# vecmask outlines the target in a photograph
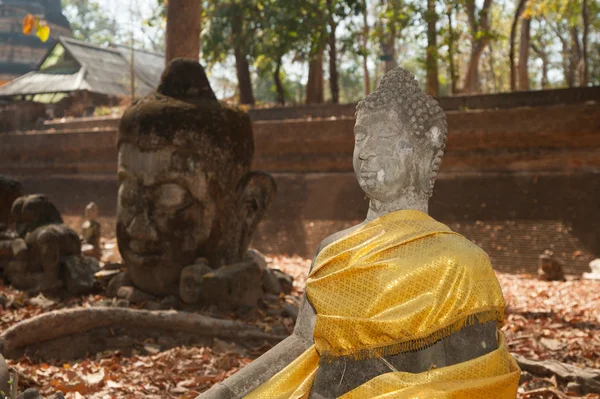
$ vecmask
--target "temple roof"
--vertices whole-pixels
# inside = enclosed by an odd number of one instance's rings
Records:
[[[0,88],[0,97],[9,97],[50,93],[69,92],[81,90],[112,96],[130,96],[131,60],[131,49],[125,46],[115,45],[108,47],[100,47],[66,37],[59,37],[57,43],[46,55],[40,63],[36,70],[11,81]],[[164,56],[160,54],[136,49],[134,53],[134,73],[135,91],[136,97],[141,97],[151,92],[158,86],[165,63]]]

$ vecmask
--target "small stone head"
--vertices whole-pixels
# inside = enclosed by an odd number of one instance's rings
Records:
[[[196,61],[177,59],[172,62],[164,72],[157,92],[145,98],[127,110],[122,118],[119,133],[117,236],[119,249],[135,285],[149,293],[160,295],[173,294],[176,290],[181,270],[200,257],[207,258],[212,268],[240,260],[244,256],[254,229],[264,213],[275,191],[274,181],[269,175],[249,172],[253,154],[253,134],[249,117],[245,113],[222,105],[216,100],[203,69]]]
[[[94,221],[98,218],[99,214],[99,209],[96,203],[92,202],[91,202],[85,207],[84,211],[84,215],[85,219],[92,221]]]
[[[355,128],[355,142],[353,165],[360,186],[369,198],[384,202],[404,196],[415,196],[427,200],[431,195],[445,146],[447,135],[447,125],[445,115],[434,98],[422,93],[414,76],[403,68],[397,68],[385,74],[378,88],[358,104]]]
[[[14,201],[11,211],[11,217],[14,222],[17,233],[24,238],[29,233],[42,226],[52,224],[62,224],[63,221],[59,211],[51,201],[44,194],[34,194],[20,197]]]

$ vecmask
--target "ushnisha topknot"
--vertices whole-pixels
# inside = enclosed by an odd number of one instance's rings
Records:
[[[436,154],[432,163],[432,174],[427,192],[431,197],[436,177],[439,170],[447,139],[447,125],[445,113],[433,97],[422,92],[414,75],[400,66],[385,74],[376,90],[359,102],[356,108],[357,113],[362,110],[385,108],[388,107],[397,110],[404,122],[408,124],[408,130],[419,137],[423,137],[433,126],[437,126],[442,139],[434,143]]]

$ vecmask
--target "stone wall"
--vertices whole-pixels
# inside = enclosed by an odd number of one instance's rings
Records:
[[[535,272],[538,255],[548,248],[564,260],[569,273],[583,273],[591,259],[600,255],[600,104],[591,104],[486,110],[471,112],[448,112],[450,133],[448,147],[430,209],[432,215],[482,246],[491,256],[495,267],[501,271]],[[255,168],[274,172],[278,185],[278,195],[254,239],[253,245],[266,253],[288,253],[311,257],[319,242],[328,235],[361,220],[365,215],[367,203],[351,171],[353,118],[339,118],[334,120],[262,121],[254,123],[256,147]],[[65,133],[44,133],[3,136],[0,148],[0,174],[13,174],[21,179],[27,192],[49,193],[64,214],[79,215],[89,201],[97,201],[106,216],[113,216],[116,208],[116,130],[114,126],[96,130],[75,129]]]

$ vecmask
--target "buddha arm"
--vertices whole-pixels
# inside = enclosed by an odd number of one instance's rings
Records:
[[[247,366],[221,383],[216,384],[207,391],[200,395],[195,399],[235,399],[242,398],[264,383],[301,355],[313,344],[312,335],[314,327],[315,311],[305,297],[300,309],[294,333]]]

